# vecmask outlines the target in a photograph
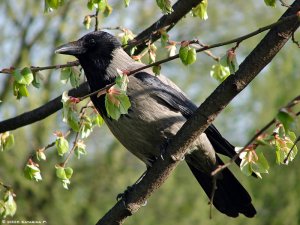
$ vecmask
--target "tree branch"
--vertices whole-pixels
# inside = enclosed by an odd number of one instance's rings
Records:
[[[158,158],[141,181],[135,185],[135,188],[127,193],[126,198],[126,203],[122,200],[118,201],[115,206],[108,211],[97,223],[97,225],[110,224],[122,224],[126,218],[136,212],[142,206],[155,190],[161,186],[178,164],[188,148],[200,134],[204,132],[205,130],[222,110],[228,105],[231,100],[241,92],[276,55],[299,26],[300,21],[297,17],[296,19],[272,28],[262,40],[243,62],[239,68],[235,75],[231,75],[222,83],[215,90],[200,106],[193,115],[183,126],[169,144],[162,158]],[[296,0],[281,18],[283,18],[294,14],[300,10],[300,0]]]
[[[5,120],[0,123],[0,133],[7,131],[16,129],[44,119],[48,116],[56,112],[62,108],[61,98],[62,96],[60,95],[46,104],[35,109],[22,114],[16,117]],[[85,95],[90,92],[89,91],[89,87],[87,83],[86,82],[82,84],[77,88],[71,89],[68,93],[72,96],[80,97]]]
[[[202,0],[178,0],[173,6],[173,12],[169,14],[163,16],[149,27],[135,37],[135,39],[131,40],[128,45],[124,48],[126,50],[125,51],[129,52],[132,47],[137,47],[136,51],[135,49],[135,54],[139,54],[141,52],[147,47],[147,43],[150,41],[152,43],[159,39],[161,35],[158,31],[165,28],[165,29],[169,30],[181,19],[189,12],[190,12],[192,8],[196,6],[202,2]]]

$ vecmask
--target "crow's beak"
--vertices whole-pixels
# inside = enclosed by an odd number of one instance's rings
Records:
[[[60,54],[72,55],[74,56],[84,54],[86,50],[85,49],[79,41],[76,41],[72,42],[62,45],[55,49],[55,53]]]

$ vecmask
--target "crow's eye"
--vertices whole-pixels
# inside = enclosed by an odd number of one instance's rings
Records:
[[[89,39],[88,40],[88,45],[93,46],[97,43],[96,42],[93,38]]]

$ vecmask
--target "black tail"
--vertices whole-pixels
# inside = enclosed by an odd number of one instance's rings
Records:
[[[255,209],[251,202],[251,198],[249,194],[234,176],[229,169],[225,168],[222,172],[221,176],[217,178],[216,183],[216,188],[214,195],[213,201],[213,205],[221,212],[231,217],[237,217],[241,213],[248,217],[254,217],[256,213]],[[199,183],[202,187],[209,198],[211,198],[212,194],[213,186],[213,178],[209,175],[202,172],[196,168],[191,164],[187,162],[189,167]],[[224,164],[217,155],[217,160],[220,165]]]

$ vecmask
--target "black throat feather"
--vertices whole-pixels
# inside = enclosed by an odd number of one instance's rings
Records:
[[[83,69],[92,93],[114,82],[116,77],[114,76],[110,76],[106,71],[112,59],[112,56],[108,55],[107,57],[101,57],[100,59],[96,57],[91,60],[92,59],[86,59],[85,57],[81,58],[78,59]],[[107,116],[107,115],[105,107],[105,95],[102,95],[98,97],[96,96],[98,95],[94,95],[90,97],[94,105],[98,111],[101,115],[102,116]]]

